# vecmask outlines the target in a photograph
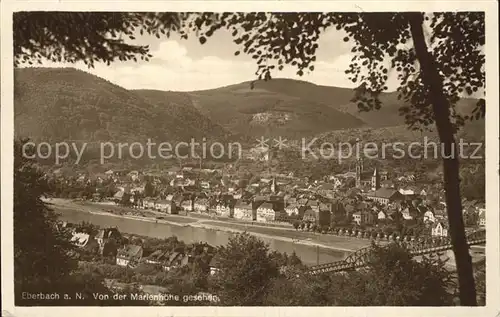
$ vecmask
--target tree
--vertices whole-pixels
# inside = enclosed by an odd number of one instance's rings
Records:
[[[125,192],[120,200],[120,204],[124,206],[128,206],[131,205],[130,198],[131,198],[131,194],[126,192]]]
[[[452,304],[453,295],[449,293],[449,288],[453,287],[452,275],[445,267],[443,261],[433,258],[425,258],[420,262],[415,261],[406,249],[396,244],[392,244],[383,247],[372,244],[372,249],[369,258],[369,265],[366,269],[332,277],[330,282],[336,286],[332,293],[329,302],[337,305],[358,306],[444,306]]]
[[[248,306],[263,305],[266,294],[270,286],[271,279],[277,276],[279,271],[275,259],[269,255],[269,247],[265,243],[253,236],[246,233],[242,233],[231,237],[227,245],[219,247],[216,256],[219,262],[219,267],[220,271],[216,273],[210,283],[214,291],[219,296],[222,305],[237,306]]]
[[[470,200],[476,200],[485,201],[485,169],[484,162],[480,162],[482,164],[476,165],[474,169],[470,168],[465,169],[461,174],[461,192],[464,197]]]
[[[50,290],[56,290],[59,285],[54,285],[56,282],[67,279],[76,267],[76,262],[68,254],[73,248],[69,238],[69,232],[62,229],[57,229],[56,222],[56,215],[41,199],[49,190],[42,173],[37,168],[33,161],[24,156],[22,150],[26,141],[18,142],[14,143],[14,267],[16,305],[26,304],[21,295],[22,292],[29,292],[33,293]],[[33,151],[33,148],[28,148],[27,152]]]
[[[485,85],[484,70],[484,12],[439,12],[427,14],[417,12],[399,13],[257,13],[225,13],[199,16],[193,26],[203,44],[216,30],[224,28],[232,32],[235,43],[243,46],[243,52],[251,55],[256,61],[258,67],[256,73],[259,79],[269,80],[274,69],[283,70],[285,63],[297,67],[297,75],[303,75],[305,70],[313,71],[318,39],[323,29],[334,27],[347,33],[344,41],[354,41],[352,52],[356,54],[346,72],[352,81],[360,83],[353,100],[362,112],[380,108],[382,104],[378,97],[386,89],[389,70],[398,72],[401,85],[398,89],[399,97],[405,100],[407,105],[401,106],[400,111],[410,129],[425,130],[434,122],[444,151],[443,156],[444,183],[451,238],[459,275],[460,299],[462,305],[476,305],[476,300],[472,264],[466,241],[460,196],[459,163],[456,149],[455,134],[460,126],[468,119],[485,117],[485,99],[479,100],[471,116],[461,116],[454,107],[461,95],[477,93]],[[427,38],[424,32],[431,32]]]
[[[180,21],[184,18],[185,14],[177,13],[150,13],[116,12],[17,12],[13,15],[14,47],[15,66],[25,63],[32,64],[46,59],[56,62],[66,62],[73,63],[82,61],[90,67],[94,66],[95,62],[102,62],[109,65],[112,61],[141,60],[149,61],[150,56],[148,46],[126,44],[126,39],[134,39],[136,33],[143,34],[145,33],[159,37],[163,35],[169,36],[171,31],[178,30]]]
[[[150,181],[147,181],[145,185],[144,192],[144,196],[147,197],[153,197],[155,192],[155,188],[154,187],[151,183]]]

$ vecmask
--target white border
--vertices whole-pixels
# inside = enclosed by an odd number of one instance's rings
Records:
[[[118,314],[122,316],[306,316],[314,315],[321,316],[341,315],[346,316],[460,316],[500,316],[500,273],[499,234],[500,230],[499,193],[499,133],[498,62],[498,6],[496,1],[351,1],[171,1],[154,2],[138,1],[107,2],[91,1],[2,1],[1,6],[1,104],[1,165],[2,255],[2,309],[15,317],[34,316],[97,316]],[[397,11],[486,11],[486,61],[488,93],[486,98],[488,107],[486,122],[486,173],[487,177],[486,194],[487,222],[487,306],[470,308],[466,307],[427,308],[405,307],[398,308],[388,307],[145,307],[126,307],[122,308],[110,307],[13,307],[13,235],[12,220],[13,174],[13,83],[12,12],[38,10],[47,11],[219,11],[384,11]]]

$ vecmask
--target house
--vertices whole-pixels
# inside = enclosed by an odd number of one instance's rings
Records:
[[[196,198],[193,203],[193,211],[197,212],[206,213],[208,212],[209,204],[208,200],[205,198]]]
[[[233,215],[234,210],[230,203],[229,203],[225,201],[219,201],[216,206],[216,212],[217,216],[224,217],[232,217]]]
[[[135,170],[134,171],[130,171],[127,176],[131,178],[132,181],[136,181],[139,180],[139,172]]]
[[[382,204],[384,205],[388,205],[390,203],[403,200],[403,195],[398,191],[394,189],[386,188],[379,188],[379,189],[366,195],[367,199],[369,199]]]
[[[487,226],[486,225],[485,208],[480,208],[478,212],[478,217],[479,223],[478,221],[479,226],[483,227]]]
[[[214,256],[209,263],[210,273],[210,275],[215,275],[220,269],[220,264],[218,259]]]
[[[306,204],[306,206],[310,207],[310,208],[316,212],[320,210],[319,209],[320,202],[316,200],[308,200]]]
[[[163,263],[163,269],[167,271],[177,267],[180,267],[186,264],[190,261],[190,257],[189,256],[179,252],[172,252],[168,258],[166,262]]]
[[[142,207],[145,209],[155,209],[155,206],[156,200],[152,198],[147,197],[142,200]]]
[[[331,184],[332,184],[334,189],[336,189],[342,185],[342,180],[338,177],[333,175],[329,177],[329,180]]]
[[[211,185],[210,187],[210,182],[206,181],[201,181],[199,184],[202,189],[206,189],[206,190],[210,189]]]
[[[117,191],[113,196],[113,199],[116,201],[121,201],[126,193],[125,190],[121,190]]]
[[[377,215],[377,219],[380,220],[384,220],[388,218],[386,217],[388,217],[386,212],[382,210],[378,212]]]
[[[384,188],[394,188],[395,186],[394,182],[391,180],[385,180],[381,181],[381,187]]]
[[[432,236],[443,237],[447,237],[448,235],[448,224],[447,222],[439,221],[432,226],[431,233]]]
[[[163,199],[156,201],[155,202],[155,210],[171,214],[176,214],[179,212],[178,211],[173,201],[167,197],[167,199]]]
[[[362,213],[359,211],[352,213],[353,222],[357,224],[357,225],[361,225],[362,223]]]
[[[109,170],[104,173],[108,178],[110,178],[114,175],[114,171],[113,170]]]
[[[181,209],[185,211],[193,211],[193,203],[191,199],[187,199],[181,202]]]
[[[147,263],[159,265],[161,266],[163,270],[168,271],[174,268],[183,266],[191,262],[193,258],[189,255],[183,253],[177,252],[172,252],[160,250],[157,250],[148,257],[145,262]]]
[[[407,207],[401,210],[401,212],[404,220],[410,220],[414,219],[415,214],[415,210],[414,212],[413,208]]]
[[[276,219],[276,214],[271,203],[267,202],[263,202],[265,203],[260,204],[256,211],[256,221],[261,222],[275,221]]]
[[[120,233],[117,228],[106,228],[104,229],[100,229],[95,237],[95,239],[99,246],[100,253],[103,255],[116,254],[116,250],[118,243],[122,237]]]
[[[143,254],[143,249],[141,246],[135,245],[130,244],[119,250],[116,257],[116,264],[120,266],[129,267],[134,267],[137,265]]]
[[[365,210],[361,211],[361,222],[362,224],[373,225],[375,222],[375,220],[378,215],[374,212],[371,210]]]
[[[90,239],[90,235],[86,233],[80,232],[74,232],[72,236],[70,241],[76,246],[80,248],[84,248],[88,243]]]
[[[326,183],[321,185],[317,188],[317,193],[324,196],[329,198],[333,198],[335,195],[336,186],[334,184]]]
[[[151,264],[157,264],[161,265],[166,262],[166,261],[169,257],[169,251],[160,250],[156,250],[147,257],[145,262]]]
[[[414,190],[410,188],[408,189],[400,188],[399,191],[402,195],[407,196],[411,196],[415,195],[415,191]]]
[[[437,220],[436,219],[434,215],[434,212],[431,210],[426,210],[423,217],[424,223],[427,222],[433,223]]]
[[[316,223],[317,215],[315,211],[309,206],[305,206],[303,209],[304,211],[302,219],[305,223],[306,222]]]
[[[256,211],[255,214],[251,203],[246,203],[240,200],[239,202],[238,200],[234,207],[234,218],[236,219],[247,220],[251,221],[256,220]]]
[[[285,212],[289,217],[292,216],[299,215],[299,205],[296,203],[292,204],[291,204],[285,207]]]

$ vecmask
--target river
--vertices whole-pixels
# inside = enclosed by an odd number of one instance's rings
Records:
[[[102,227],[116,226],[123,233],[133,234],[158,238],[164,238],[172,236],[177,236],[179,240],[190,243],[203,241],[213,246],[226,245],[229,238],[233,233],[212,229],[192,227],[188,225],[178,225],[143,221],[132,219],[123,218],[102,214],[97,214],[73,210],[64,208],[64,209],[57,208],[56,212],[60,214],[61,220],[73,223],[79,223],[83,221],[89,222]],[[294,251],[306,265],[313,265],[327,263],[337,261],[343,259],[347,254],[343,251],[312,246],[266,237],[258,237],[262,240],[269,244],[270,249],[285,253],[290,254]]]

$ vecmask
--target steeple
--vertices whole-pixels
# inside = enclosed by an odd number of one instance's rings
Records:
[[[356,187],[359,188],[361,187],[361,179],[363,171],[363,163],[362,158],[358,158],[356,162]]]
[[[378,190],[380,187],[380,174],[377,167],[375,167],[372,177],[371,181],[372,189],[373,190]]]
[[[271,185],[271,190],[272,194],[277,194],[278,192],[278,187],[276,183],[276,177],[273,177]]]

